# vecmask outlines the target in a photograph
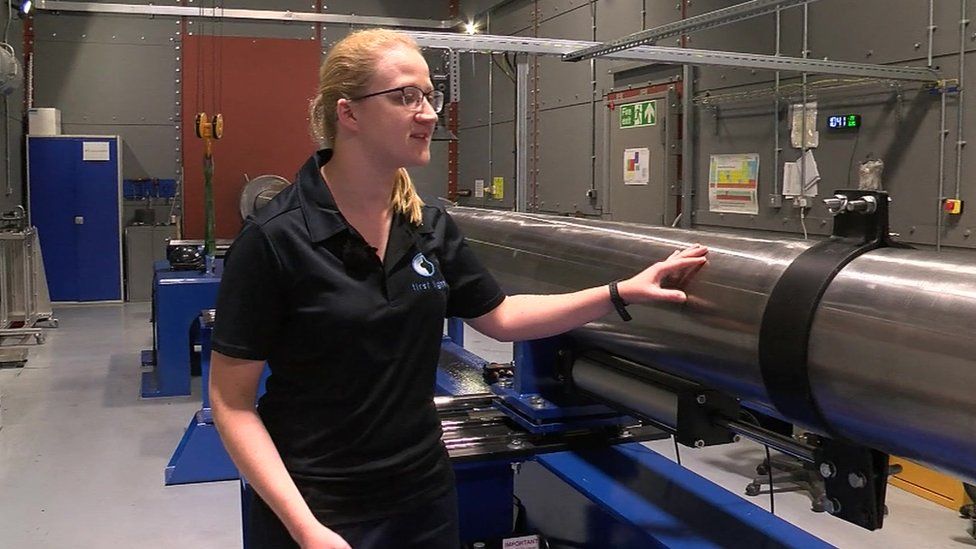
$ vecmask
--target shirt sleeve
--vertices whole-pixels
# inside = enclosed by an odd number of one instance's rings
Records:
[[[504,293],[490,272],[486,269],[466,242],[460,230],[449,214],[442,212],[444,231],[442,250],[440,258],[445,279],[450,289],[447,307],[448,317],[475,318],[491,311],[505,299]]]
[[[282,269],[280,262],[266,233],[256,224],[247,222],[226,255],[217,299],[215,323],[212,341],[212,349],[227,356],[249,360],[267,360],[277,337],[277,327],[281,325],[284,303]]]

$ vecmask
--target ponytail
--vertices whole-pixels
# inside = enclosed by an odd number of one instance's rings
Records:
[[[397,172],[391,199],[391,204],[394,212],[403,214],[414,226],[419,226],[422,221],[422,207],[424,203],[417,193],[415,188],[409,175],[405,168],[399,168]]]

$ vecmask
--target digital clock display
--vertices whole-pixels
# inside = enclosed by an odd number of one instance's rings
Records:
[[[861,125],[861,116],[857,114],[847,114],[843,115],[833,115],[828,117],[828,129],[850,129],[859,128]]]

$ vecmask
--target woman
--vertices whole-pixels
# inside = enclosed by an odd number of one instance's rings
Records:
[[[615,302],[684,301],[683,291],[660,288],[662,279],[687,275],[705,262],[705,248],[696,247],[677,254],[616,286],[617,297],[605,286],[562,295],[506,296],[470,251],[448,213],[421,203],[404,168],[429,163],[429,144],[444,97],[433,88],[425,62],[412,38],[384,29],[353,33],[332,48],[321,68],[319,91],[312,110],[314,132],[333,148],[317,152],[301,169],[295,183],[247,221],[226,259],[217,308],[210,387],[214,418],[228,452],[254,491],[248,527],[250,547],[346,548],[393,547],[455,548],[459,545],[454,482],[431,397],[444,316],[460,316],[481,333],[502,341],[533,339],[561,333],[614,311]],[[253,404],[265,360],[273,371],[257,410]]]

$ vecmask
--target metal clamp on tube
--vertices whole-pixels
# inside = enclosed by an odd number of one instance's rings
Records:
[[[776,284],[767,303],[762,320],[759,343],[760,370],[771,401],[780,413],[806,426],[828,434],[833,439],[824,439],[815,454],[815,461],[824,478],[832,514],[871,530],[881,527],[887,478],[887,455],[846,441],[827,422],[813,394],[808,364],[808,349],[811,327],[822,296],[836,275],[849,263],[862,254],[881,247],[896,246],[889,240],[888,195],[882,192],[839,191],[824,203],[835,216],[832,237],[806,250],[793,261]]]
[[[888,236],[888,193],[847,190],[835,192],[834,197],[824,201],[833,214],[836,210],[832,237],[806,250],[793,261],[776,284],[765,307],[760,331],[759,346],[760,367],[763,379],[773,405],[786,417],[792,418],[804,425],[832,435],[833,431],[825,420],[813,396],[807,361],[810,330],[821,298],[830,283],[840,270],[855,258],[871,250],[893,245]]]

